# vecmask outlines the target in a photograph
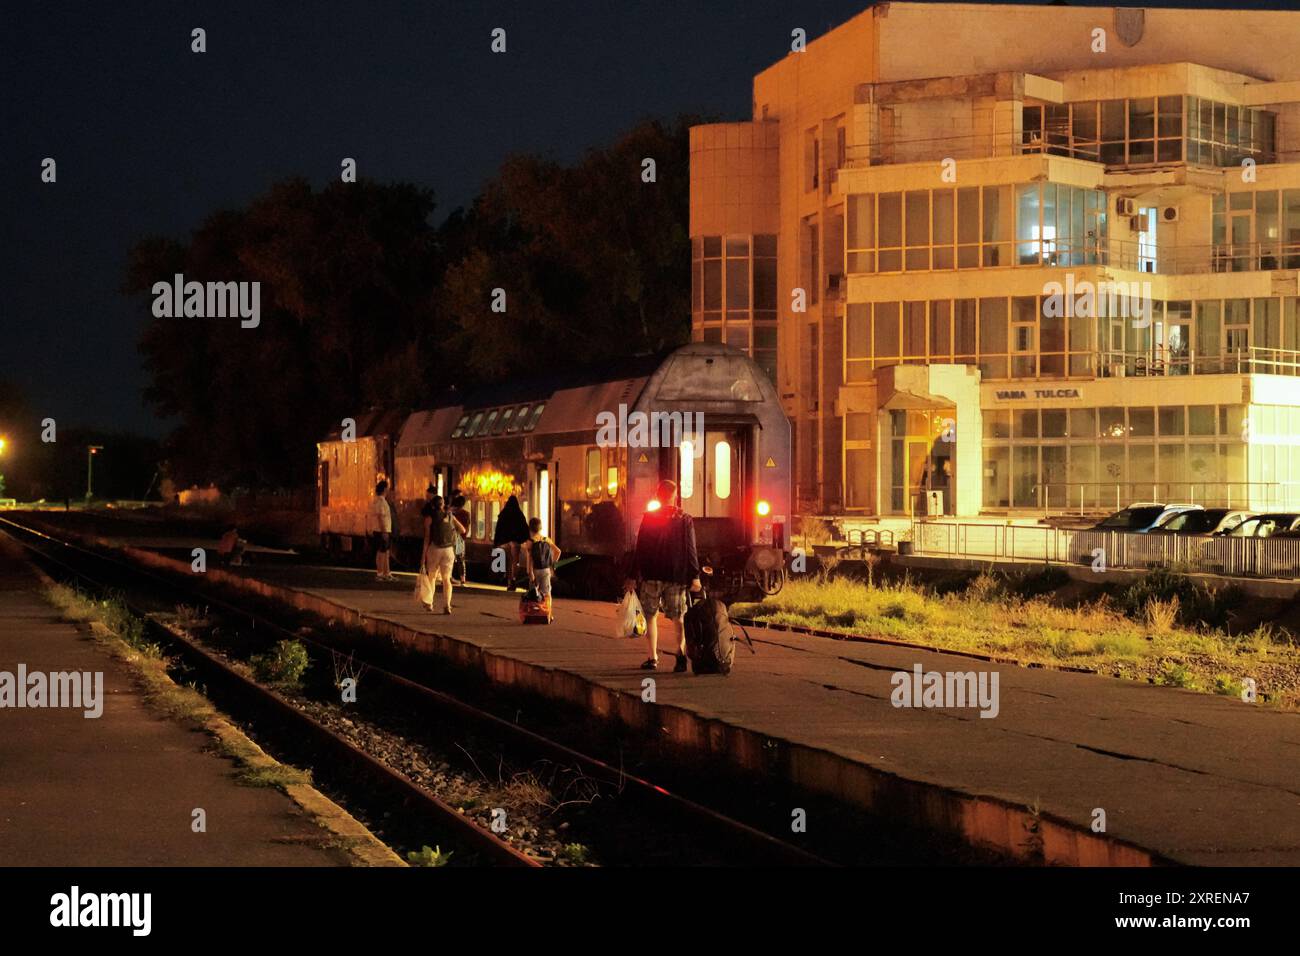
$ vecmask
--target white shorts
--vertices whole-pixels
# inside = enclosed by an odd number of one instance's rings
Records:
[[[442,574],[447,581],[451,579],[453,565],[455,560],[453,547],[437,547],[431,545],[426,553],[425,564],[426,570],[430,577],[436,580]]]
[[[536,586],[540,597],[546,599],[551,596],[553,568],[535,569]]]

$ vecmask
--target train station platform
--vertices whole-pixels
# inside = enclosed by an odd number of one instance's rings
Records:
[[[345,866],[360,863],[362,858],[289,795],[278,789],[240,785],[234,778],[234,764],[214,751],[212,737],[152,713],[131,670],[45,599],[42,582],[13,542],[0,534],[0,752],[0,866]],[[74,672],[84,675],[102,674],[102,693],[94,694],[88,681],[78,707],[54,707],[53,683],[49,683],[43,707],[15,707],[13,693],[18,674],[26,674],[29,687],[39,684],[32,676]],[[338,822],[352,818],[308,787],[305,802]],[[195,809],[203,810],[204,832],[194,832]]]
[[[496,683],[580,707],[597,719],[620,722],[688,751],[766,774],[868,811],[879,819],[938,832],[1026,859],[1069,865],[1300,865],[1300,716],[1233,699],[1095,675],[1022,667],[887,643],[850,642],[786,631],[751,628],[757,654],[740,649],[730,677],[673,674],[670,656],[653,675],[637,668],[646,655],[643,641],[612,636],[614,604],[558,599],[553,626],[522,626],[516,616],[517,597],[486,587],[457,590],[453,616],[425,613],[412,600],[409,576],[397,584],[378,584],[371,571],[269,564],[207,573],[214,579],[321,614],[481,673]],[[997,716],[984,717],[974,708],[893,706],[894,675],[919,667],[926,673],[998,673]],[[185,539],[163,553],[127,547],[132,558],[155,567],[189,571]],[[643,680],[656,678],[656,702],[642,702]]]

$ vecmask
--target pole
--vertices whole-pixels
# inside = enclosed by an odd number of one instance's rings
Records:
[[[88,504],[92,498],[93,492],[93,460],[98,451],[102,450],[102,446],[89,445],[87,457],[87,485],[86,500]]]

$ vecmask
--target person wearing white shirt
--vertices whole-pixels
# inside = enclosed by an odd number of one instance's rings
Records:
[[[390,505],[385,496],[388,486],[387,481],[382,480],[377,483],[374,496],[371,501],[369,511],[376,556],[377,581],[391,581],[395,580],[390,570],[390,555],[392,524],[392,513]]]

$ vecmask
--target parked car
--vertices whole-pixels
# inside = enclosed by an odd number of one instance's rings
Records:
[[[1236,537],[1247,537],[1266,538],[1284,534],[1288,536],[1297,536],[1291,533],[1300,529],[1300,513],[1267,513],[1255,515],[1242,521],[1237,527],[1227,531],[1218,532],[1218,534]]]
[[[1101,531],[1116,531],[1134,533],[1144,533],[1148,532],[1173,516],[1190,511],[1204,510],[1202,505],[1188,504],[1169,504],[1153,502],[1137,502],[1111,515],[1096,525],[1090,530]]]
[[[1161,521],[1147,533],[1156,534],[1170,534],[1206,536],[1230,533],[1244,521],[1255,516],[1254,512],[1224,508],[1202,508],[1169,513]]]

